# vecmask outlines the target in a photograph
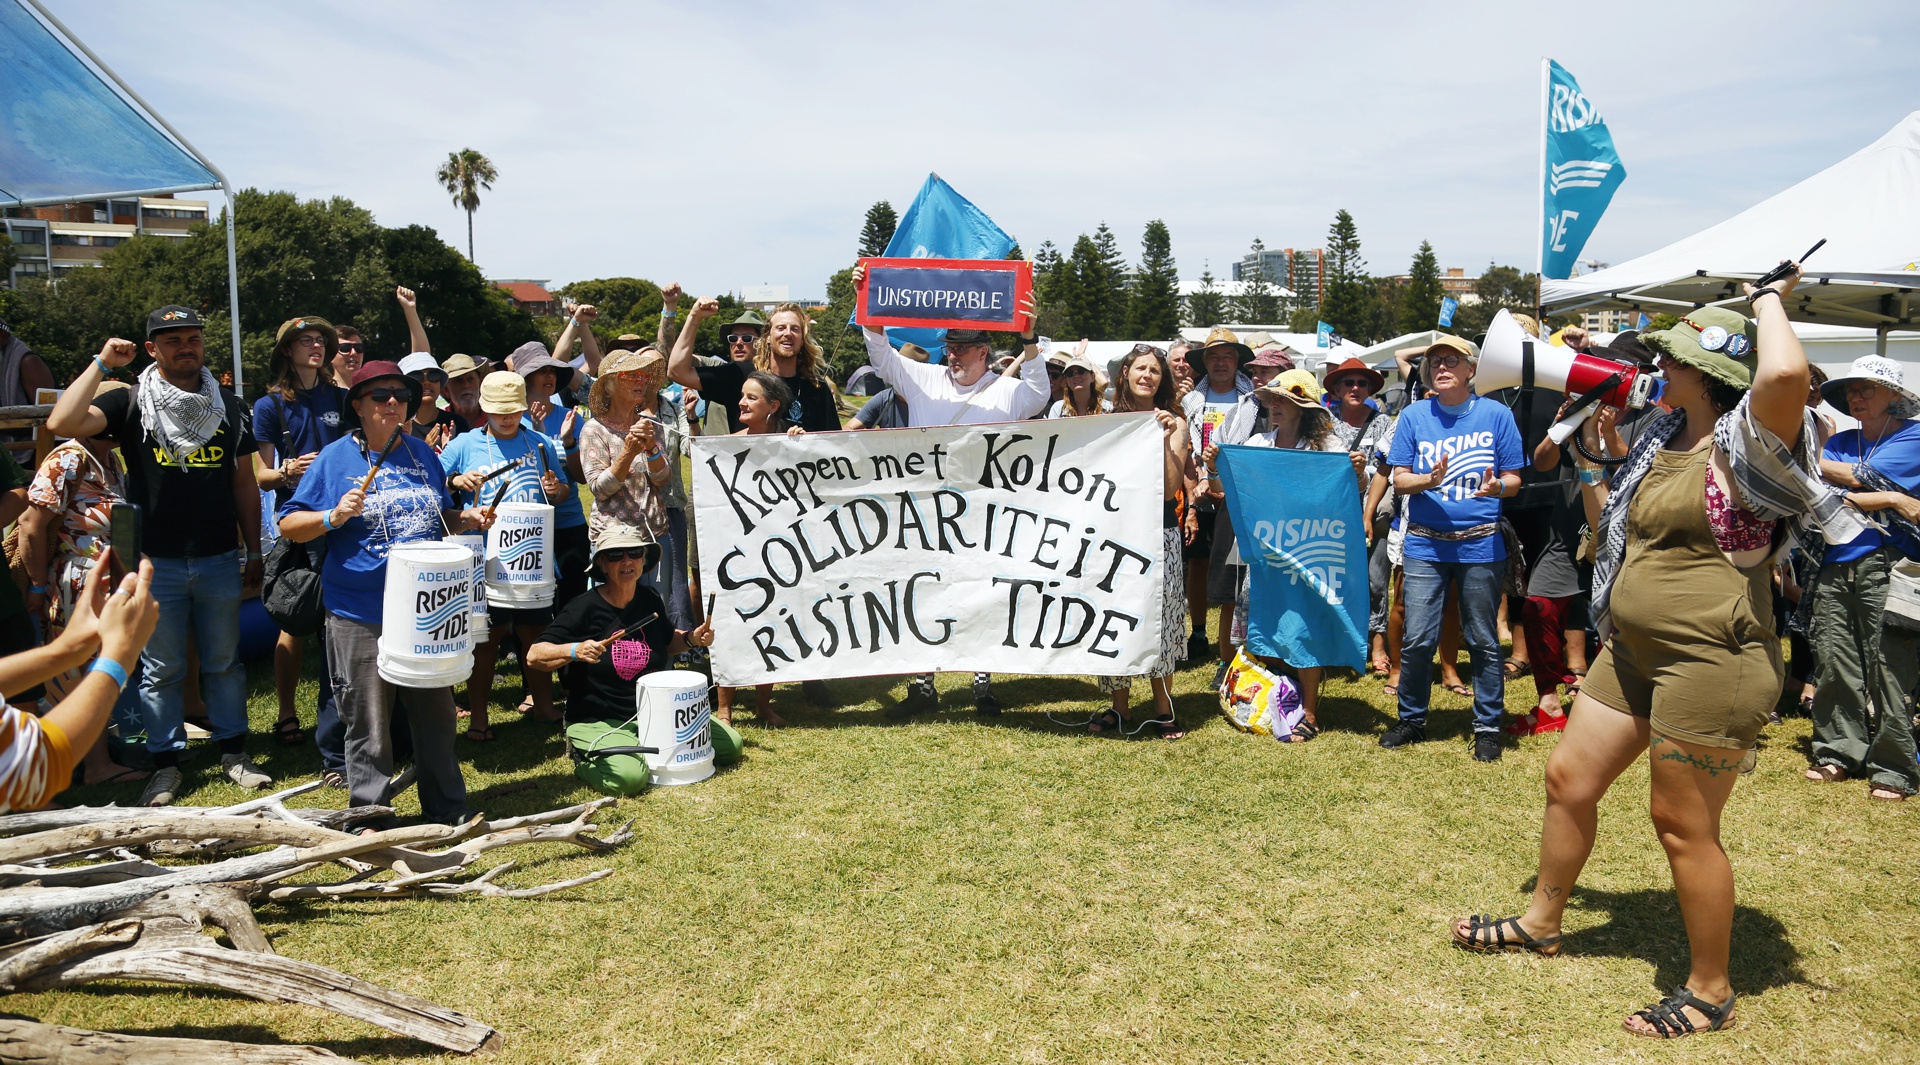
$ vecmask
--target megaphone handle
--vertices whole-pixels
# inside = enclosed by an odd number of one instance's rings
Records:
[[[1557,446],[1563,445],[1572,434],[1590,417],[1596,408],[1592,406],[1585,406],[1575,411],[1553,425],[1547,433],[1549,440]]]

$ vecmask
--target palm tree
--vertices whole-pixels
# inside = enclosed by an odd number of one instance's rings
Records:
[[[456,205],[466,211],[468,219],[469,260],[474,261],[472,221],[473,212],[480,206],[479,189],[489,189],[498,175],[492,163],[485,156],[469,147],[449,154],[447,161],[438,169],[437,178],[450,195]]]

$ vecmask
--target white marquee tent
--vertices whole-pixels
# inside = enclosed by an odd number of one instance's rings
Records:
[[[1882,347],[1890,330],[1920,331],[1920,111],[1913,112],[1871,146],[1721,223],[1646,255],[1584,276],[1543,282],[1542,302],[1550,312],[1602,307],[1678,313],[1707,303],[1742,301],[1738,283],[1764,274],[1783,258],[1801,255],[1819,239],[1828,241],[1810,260],[1788,310],[1794,320],[1821,326],[1852,326],[1874,330]]]

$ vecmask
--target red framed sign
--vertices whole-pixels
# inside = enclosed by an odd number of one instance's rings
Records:
[[[1032,296],[1032,266],[1029,261],[873,257],[859,260],[866,270],[857,291],[856,322],[869,327],[960,328],[1019,332],[1029,327],[1020,304]]]

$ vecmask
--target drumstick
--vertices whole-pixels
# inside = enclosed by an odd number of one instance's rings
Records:
[[[660,616],[657,611],[649,615],[638,622],[618,630],[598,642],[605,644],[610,644],[634,628],[642,628]]]
[[[510,481],[503,484],[496,493],[492,502],[488,507],[489,510],[496,510],[497,508],[511,489],[512,485]]]
[[[392,435],[384,448],[375,459],[361,485],[360,490],[364,493],[368,490],[379,468],[397,445],[404,429],[404,425],[397,425]]]

